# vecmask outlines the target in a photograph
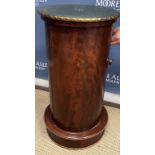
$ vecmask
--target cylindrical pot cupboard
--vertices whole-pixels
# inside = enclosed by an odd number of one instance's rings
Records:
[[[45,23],[46,35],[46,41],[48,61],[49,73],[50,103],[50,105],[46,108],[44,116],[45,122],[49,136],[56,142],[61,145],[74,148],[85,147],[94,143],[103,135],[108,118],[107,112],[103,105],[102,90],[104,86],[107,66],[109,62],[108,57],[111,35],[112,24],[114,23],[118,15],[117,11],[107,8],[85,5],[51,5],[53,6],[43,7],[38,11]]]

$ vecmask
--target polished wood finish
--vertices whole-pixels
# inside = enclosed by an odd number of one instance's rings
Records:
[[[44,19],[46,28],[46,34],[47,48],[49,71],[50,100],[50,106],[47,107],[44,117],[48,132],[51,138],[55,141],[61,145],[69,147],[84,147],[92,144],[100,139],[105,129],[106,124],[108,119],[107,113],[103,105],[102,92],[102,86],[104,89],[104,81],[106,73],[107,66],[107,62],[110,40],[112,24],[113,24],[114,20],[105,21],[97,22],[84,22],[86,23],[79,22],[59,21],[47,18],[48,17],[41,17]]]
[[[107,122],[108,116],[107,112],[103,106],[100,118],[94,126],[88,130],[84,130],[79,132],[68,131],[62,128],[60,128],[53,117],[52,112],[51,114],[50,106],[48,106],[45,112],[45,122],[47,126],[47,130],[49,135],[53,140],[62,145],[68,147],[76,148],[85,147],[91,144],[92,144],[98,140],[99,140],[102,135],[104,131],[103,127],[105,126]]]

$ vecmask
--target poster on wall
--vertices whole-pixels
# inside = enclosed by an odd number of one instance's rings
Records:
[[[57,4],[81,4],[94,5],[102,7],[110,7],[118,11],[120,10],[120,0],[84,0],[86,1],[78,0],[73,0],[75,1],[69,0],[35,0],[35,71],[36,85],[40,85],[46,87],[48,87],[48,85],[43,83],[48,83],[48,65],[46,53],[46,49],[45,32],[44,22],[41,19],[37,11],[40,7]],[[113,27],[112,34],[112,38],[110,50],[109,54],[109,58],[112,59],[112,64],[108,66],[106,78],[105,92],[108,92],[115,95],[119,96],[120,90],[120,41],[119,37],[120,29],[120,19],[118,19],[115,23]],[[37,82],[39,81],[44,81],[42,82]]]

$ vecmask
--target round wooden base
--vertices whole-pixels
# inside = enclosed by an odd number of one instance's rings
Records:
[[[73,132],[67,131],[59,127],[55,122],[52,117],[52,112],[51,114],[50,106],[48,106],[45,111],[44,117],[45,121],[45,122],[49,136],[57,143],[63,146],[73,148],[80,148],[88,146],[94,143],[99,140],[102,136],[104,132],[105,126],[107,124],[108,116],[106,109],[103,107],[101,115],[96,125],[89,129],[81,132]]]

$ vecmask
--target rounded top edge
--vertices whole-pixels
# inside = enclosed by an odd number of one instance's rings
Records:
[[[105,7],[89,5],[72,5],[67,4],[63,5],[53,5],[42,7],[38,9],[38,13],[43,17],[55,20],[67,21],[76,22],[96,22],[103,21],[114,20],[119,16],[119,12],[113,9]]]

